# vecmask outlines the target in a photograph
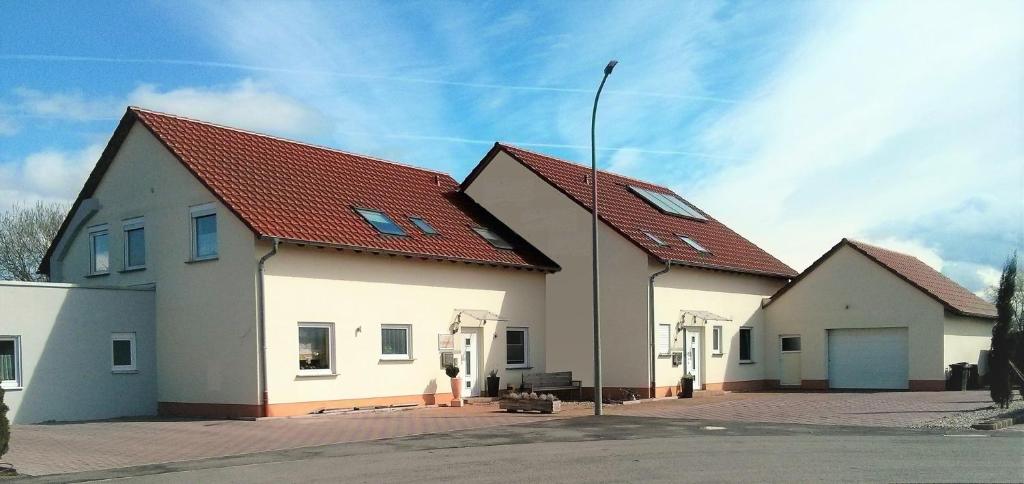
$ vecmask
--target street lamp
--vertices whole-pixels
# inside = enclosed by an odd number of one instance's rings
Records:
[[[592,250],[593,260],[592,264],[593,278],[593,310],[594,362],[594,414],[599,416],[603,414],[602,382],[601,377],[601,347],[599,297],[599,265],[598,220],[598,198],[596,158],[596,115],[599,98],[606,81],[616,65],[617,60],[611,60],[604,69],[604,75],[597,91],[594,102],[592,115],[591,132],[592,169],[591,177],[592,191]]]

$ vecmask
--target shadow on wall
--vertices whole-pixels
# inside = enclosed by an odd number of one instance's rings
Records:
[[[153,291],[39,287],[19,287],[18,291],[24,291],[8,303],[24,306],[16,311],[25,317],[20,323],[23,375],[24,379],[14,423],[22,424],[46,421],[68,421],[156,415],[157,397]],[[135,354],[137,372],[132,373],[113,373],[112,368],[112,333],[134,333],[136,344]]]

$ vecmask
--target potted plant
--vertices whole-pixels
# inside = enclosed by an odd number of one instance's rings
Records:
[[[497,370],[491,369],[486,380],[487,395],[490,397],[495,397],[499,396],[499,389],[500,377],[497,376]]]
[[[460,370],[458,366],[452,365],[448,365],[445,369],[446,375],[450,378],[452,393],[452,397],[451,406],[456,407],[461,407],[462,405],[461,393],[463,380],[457,376]]]
[[[681,390],[678,396],[680,398],[693,398],[694,382],[695,376],[687,372],[682,378],[681,381]]]

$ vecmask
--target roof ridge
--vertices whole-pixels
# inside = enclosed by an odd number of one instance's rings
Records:
[[[454,181],[454,179],[449,173],[438,170],[416,166],[404,163],[363,154],[356,153],[332,147],[310,143],[235,127],[189,117],[175,114],[152,110],[129,104],[128,110],[143,112],[187,121],[255,136],[271,139],[278,141],[342,154],[389,164],[405,168],[447,176]]]
[[[511,148],[541,156],[565,163],[588,169],[592,168],[581,163],[533,150],[524,148],[507,142],[498,141],[496,144],[503,147]],[[678,195],[671,189],[662,185],[643,180],[616,172],[605,170],[598,168],[598,172],[623,178],[629,180],[663,189]]]

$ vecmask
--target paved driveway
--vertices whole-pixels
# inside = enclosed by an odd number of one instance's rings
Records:
[[[338,415],[266,420],[256,422],[211,420],[174,421],[166,420],[114,421],[43,425],[14,425],[10,454],[3,456],[23,473],[34,475],[74,472],[180,461],[305,447],[535,422],[586,415],[592,412],[591,408],[575,407],[554,416],[507,414],[492,406],[468,406],[461,408],[430,408],[383,413]],[[607,407],[607,414],[653,417],[731,421],[896,427],[913,425],[961,411],[990,405],[986,392],[912,393],[741,393],[683,400],[669,399],[639,404]]]

